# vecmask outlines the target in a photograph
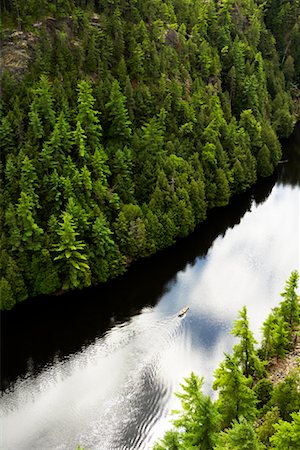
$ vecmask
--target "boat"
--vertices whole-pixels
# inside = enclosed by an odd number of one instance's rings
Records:
[[[189,309],[189,307],[187,306],[183,308],[179,311],[178,316],[179,317],[180,317],[184,316]]]

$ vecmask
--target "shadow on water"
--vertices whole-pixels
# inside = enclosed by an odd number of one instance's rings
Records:
[[[194,264],[196,258],[206,255],[215,239],[240,222],[245,213],[250,210],[252,202],[262,203],[267,199],[276,183],[298,185],[299,181],[300,126],[298,126],[291,139],[285,143],[284,157],[289,159],[289,163],[279,165],[277,173],[266,179],[261,180],[251,189],[245,193],[233,198],[228,206],[210,211],[208,219],[186,238],[179,240],[177,244],[155,255],[132,264],[127,274],[97,287],[82,290],[60,296],[48,296],[33,298],[21,303],[11,311],[2,313],[1,340],[1,390],[6,389],[20,376],[37,374],[44,366],[78,351],[103,335],[117,323],[123,322],[137,314],[146,306],[154,306],[178,271],[182,270],[188,264]]]
[[[291,138],[287,140],[284,144],[284,152],[283,159],[289,161],[283,164],[282,165],[278,182],[283,185],[289,185],[295,187],[300,185],[300,135],[300,123],[298,123]]]

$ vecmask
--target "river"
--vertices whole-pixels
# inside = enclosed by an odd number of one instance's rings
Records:
[[[286,280],[292,270],[299,268],[300,125],[284,146],[284,156],[289,163],[280,164],[276,173],[272,177],[259,181],[251,190],[233,199],[228,206],[211,211],[207,220],[189,237],[181,240],[174,246],[154,256],[133,264],[126,275],[101,286],[58,297],[35,298],[18,305],[14,310],[2,314],[2,337],[1,341],[2,375],[1,417],[3,450],[75,450],[77,443],[91,450],[124,450],[151,449],[153,443],[169,427],[170,411],[179,405],[173,393],[180,388],[180,382],[193,371],[205,378],[204,391],[213,395],[211,388],[214,371],[223,358],[223,353],[231,350],[235,339],[229,334],[233,322],[242,306],[247,305],[252,330],[259,340],[261,325],[273,306],[277,305]],[[187,305],[191,308],[183,318],[178,317],[178,310]]]

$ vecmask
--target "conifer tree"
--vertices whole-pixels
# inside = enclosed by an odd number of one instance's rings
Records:
[[[51,86],[46,75],[41,75],[40,79],[37,84],[34,90],[34,98],[31,104],[30,109],[30,119],[33,129],[36,138],[40,138],[43,135],[48,136],[53,127],[55,122],[55,113],[53,103],[53,98],[51,90]]]
[[[255,394],[249,387],[249,380],[243,375],[238,366],[238,362],[235,356],[230,356],[226,354],[225,356],[225,360],[215,372],[215,380],[213,384],[213,388],[219,391],[218,405],[218,409],[222,416],[222,421],[223,427],[229,426],[234,419],[238,420],[242,416],[249,420],[253,420],[257,412],[256,407],[257,400]]]
[[[8,310],[12,308],[15,304],[16,302],[13,293],[12,289],[6,278],[2,277],[1,276],[0,283],[0,309],[3,310]]]
[[[181,448],[205,450],[213,450],[216,439],[216,434],[219,429],[220,419],[216,406],[212,401],[209,396],[205,396],[202,392],[203,379],[199,378],[192,372],[189,378],[185,378],[185,384],[181,384],[184,393],[176,393],[177,397],[181,399],[182,411],[178,419],[174,420],[174,424],[178,430],[182,430],[180,436]]]
[[[86,136],[86,142],[92,152],[93,152],[97,149],[101,142],[102,132],[102,128],[100,124],[99,117],[99,113],[94,109],[95,99],[92,92],[92,87],[90,82],[82,80],[78,83],[78,104],[77,125],[79,121],[79,123],[82,128],[84,133]]]
[[[281,295],[284,299],[280,304],[279,309],[280,313],[283,317],[285,321],[289,324],[291,331],[300,323],[300,312],[299,297],[296,291],[298,287],[299,275],[298,271],[293,271],[290,276],[288,281],[286,283],[285,290]]]
[[[270,439],[272,446],[272,450],[298,450],[299,446],[300,438],[300,412],[296,412],[292,414],[292,422],[287,422],[282,420],[278,422],[280,423],[274,425],[276,432]]]
[[[257,355],[254,347],[257,342],[254,338],[252,333],[249,327],[249,323],[247,315],[247,309],[245,305],[239,313],[239,319],[235,320],[233,328],[231,332],[236,337],[240,338],[240,342],[234,346],[233,350],[235,355],[240,363],[243,374],[247,377],[256,375],[261,374],[263,368],[262,364]]]
[[[105,106],[108,112],[109,120],[110,125],[108,134],[110,138],[114,139],[115,141],[120,142],[124,144],[128,144],[129,139],[131,135],[131,124],[126,106],[126,97],[122,94],[118,80],[114,80],[112,84],[110,96],[109,100]]]
[[[66,212],[62,214],[62,221],[59,225],[59,229],[56,231],[59,238],[59,242],[53,245],[53,251],[59,254],[53,259],[58,262],[62,276],[62,288],[67,290],[69,289],[73,289],[79,286],[82,281],[85,286],[90,285],[90,269],[86,254],[84,253],[85,245],[83,242],[77,239],[78,233],[72,217],[70,213]]]
[[[264,446],[259,442],[253,426],[251,422],[247,421],[243,416],[239,421],[235,420],[231,428],[225,432],[221,433],[217,444],[214,448],[214,450],[263,450]]]

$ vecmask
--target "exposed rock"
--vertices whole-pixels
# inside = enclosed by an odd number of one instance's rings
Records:
[[[31,32],[17,31],[12,32],[6,31],[4,35],[2,42],[2,51],[0,67],[1,72],[5,69],[12,73],[17,77],[22,76],[27,69],[33,56],[34,51],[34,47],[36,43],[38,38],[35,34]]]
[[[51,43],[53,36],[62,31],[68,35],[68,40],[71,47],[79,47],[82,43],[74,37],[73,28],[74,25],[72,16],[57,19],[51,16],[49,16],[33,24],[34,32],[4,30],[2,38],[1,47],[0,73],[7,69],[15,78],[22,78],[32,62],[34,58],[36,45],[40,37],[42,28],[48,33]],[[89,19],[90,26],[100,26],[100,16],[94,13]]]
[[[290,373],[294,371],[300,367],[300,342],[298,338],[294,349],[284,358],[278,360],[275,358],[271,360],[270,365],[268,370],[269,374],[269,379],[275,384],[277,384],[287,377]]]
[[[171,29],[170,29],[166,31],[165,37],[165,41],[166,45],[170,45],[177,49],[179,47],[180,43],[178,34],[175,30]]]

